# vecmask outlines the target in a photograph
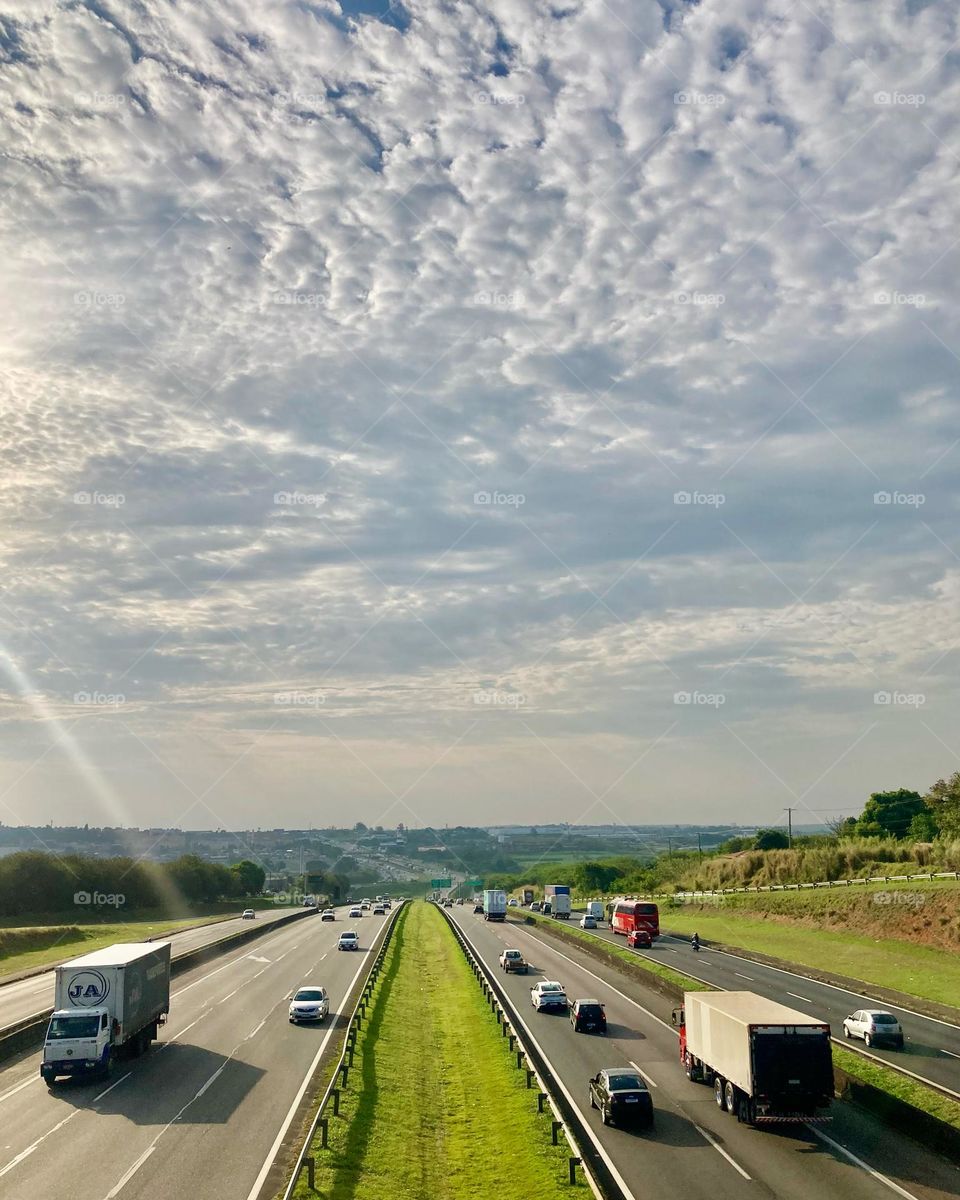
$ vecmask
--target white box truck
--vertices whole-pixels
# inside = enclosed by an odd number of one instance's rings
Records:
[[[605,915],[603,901],[595,900],[587,901],[586,908],[586,915],[591,916],[598,921],[604,920]]]
[[[507,905],[507,899],[505,891],[498,889],[488,889],[483,891],[483,912],[485,921],[504,921],[506,917]]]
[[[571,904],[570,887],[566,885],[558,885],[546,884],[545,889],[545,899],[551,903],[550,913],[553,917],[561,919],[569,919],[571,911]]]
[[[815,1115],[830,1104],[834,1094],[834,1085],[829,1024],[751,992],[685,992],[683,1009],[673,1011],[680,1038],[680,1057],[689,1080],[713,1085],[717,1106],[747,1124],[798,1122],[829,1119]]]
[[[55,1008],[46,1034],[40,1071],[42,1077],[51,1087],[60,1076],[92,1076],[105,1079],[111,1072],[116,1058],[125,1049],[136,1054],[145,1052],[167,1017],[170,998],[170,942],[117,944],[59,965],[55,972]]]

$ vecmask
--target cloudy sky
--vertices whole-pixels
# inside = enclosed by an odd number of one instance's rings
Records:
[[[958,353],[960,34],[956,6],[941,0],[242,0],[1,0],[0,9],[2,328],[0,671],[0,820],[205,827],[350,822],[622,821],[767,822],[857,811],[871,789],[926,785],[960,767],[956,695],[960,578]]]

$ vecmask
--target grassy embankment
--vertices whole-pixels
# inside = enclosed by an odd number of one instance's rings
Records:
[[[358,1037],[358,1054],[336,1118],[329,1112],[329,1149],[316,1148],[316,1192],[310,1191],[303,1176],[295,1194],[298,1200],[319,1195],[332,1200],[422,1200],[460,1200],[464,1196],[495,1197],[499,1200],[548,1200],[568,1195],[566,1142],[551,1146],[549,1118],[537,1114],[534,1093],[526,1089],[524,1072],[517,1070],[494,1017],[441,914],[430,905],[411,902],[401,913],[368,1017]]]
[[[857,887],[736,895],[701,903],[661,906],[661,927],[684,934],[696,931],[705,939],[863,981],[956,1007],[960,993],[960,885],[918,881],[907,884],[868,885]]]
[[[193,915],[172,919],[159,916],[147,920],[103,922],[92,920],[86,923],[19,925],[0,929],[0,977],[63,961],[118,942],[140,941],[190,926],[215,923],[233,918],[238,914],[235,908],[229,912],[216,915]]]

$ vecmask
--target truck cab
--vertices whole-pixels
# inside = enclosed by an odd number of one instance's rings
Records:
[[[49,1084],[59,1075],[81,1075],[93,1073],[106,1074],[110,1068],[113,1039],[109,1013],[104,1007],[81,1010],[58,1010],[52,1014],[44,1046],[41,1076]]]

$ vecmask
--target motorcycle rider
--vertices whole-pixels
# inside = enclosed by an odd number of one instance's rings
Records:
[[[700,947],[700,941],[698,933],[695,932],[691,939],[691,944],[694,951],[699,951]]]

